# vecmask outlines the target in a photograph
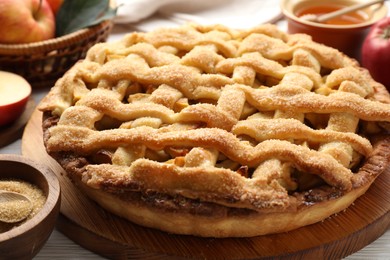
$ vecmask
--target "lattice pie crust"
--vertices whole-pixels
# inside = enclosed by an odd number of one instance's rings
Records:
[[[378,175],[386,169],[389,159],[389,139],[386,134],[374,142],[372,137],[387,132],[385,128],[390,120],[389,95],[384,86],[374,81],[358,63],[334,49],[315,43],[306,35],[288,35],[272,25],[263,25],[247,30],[234,30],[221,26],[202,26],[190,24],[177,28],[165,28],[149,33],[133,32],[117,42],[97,44],[90,49],[85,60],[79,62],[59,80],[40,104],[40,110],[44,111],[43,126],[46,149],[64,168],[75,184],[107,210],[141,225],[179,234],[220,237],[239,236],[253,236],[287,231],[323,220],[331,215],[347,208],[354,200],[365,192]]]

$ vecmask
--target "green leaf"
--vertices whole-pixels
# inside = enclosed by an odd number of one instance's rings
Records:
[[[97,24],[105,20],[108,20],[112,18],[116,15],[116,9],[111,8],[109,4],[109,0],[65,0],[62,5],[57,14],[56,19],[56,37],[62,36],[71,33],[80,29],[89,27]]]

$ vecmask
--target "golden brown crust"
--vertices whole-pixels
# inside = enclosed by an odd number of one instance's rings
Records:
[[[165,29],[150,33],[131,33],[119,42],[99,44],[90,49],[86,59],[78,63],[59,80],[39,106],[44,113],[45,145],[49,153],[61,163],[75,183],[105,208],[136,223],[176,233],[206,236],[251,236],[285,231],[316,222],[346,208],[358,197],[363,194],[388,163],[388,137],[373,147],[372,136],[384,130],[390,120],[390,94],[353,60],[334,49],[312,42],[308,36],[285,34],[272,25],[263,25],[252,29],[239,31],[220,26],[187,25],[179,28]]]
[[[162,210],[158,208],[140,203],[129,202],[125,199],[121,198],[109,193],[103,193],[91,188],[83,183],[81,183],[81,189],[106,209],[115,214],[143,226],[159,229],[170,233],[201,236],[204,237],[249,237],[269,234],[286,232],[321,221],[334,214],[342,211],[348,207],[359,197],[365,193],[369,185],[363,186],[348,193],[343,196],[333,200],[328,200],[308,206],[304,207],[297,211],[273,212],[265,214],[252,212],[248,214],[220,214],[204,215],[185,212],[186,211],[173,211]]]
[[[286,232],[301,227],[318,222],[349,207],[356,199],[365,193],[372,183],[386,168],[390,159],[388,152],[390,148],[390,138],[386,136],[376,136],[374,150],[359,171],[353,178],[354,188],[350,192],[345,192],[323,185],[305,192],[295,192],[290,198],[290,202],[295,207],[281,211],[263,213],[246,208],[230,207],[186,198],[179,195],[172,196],[149,190],[143,193],[132,185],[120,183],[120,179],[116,179],[114,191],[110,183],[100,183],[100,189],[96,189],[92,186],[84,182],[78,176],[84,173],[83,169],[88,163],[86,159],[69,155],[53,155],[63,166],[76,185],[91,198],[109,211],[140,225],[155,228],[177,234],[189,234],[208,237],[248,237],[273,233]]]

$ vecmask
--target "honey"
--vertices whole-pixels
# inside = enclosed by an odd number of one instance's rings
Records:
[[[366,21],[367,19],[367,15],[362,11],[354,11],[356,12],[351,12],[331,19],[327,21],[323,22],[324,24],[337,25],[352,25],[362,23]],[[298,11],[296,14],[297,17],[301,17],[304,15],[310,14],[321,15],[336,11],[342,8],[345,8],[345,6],[326,5],[323,6],[312,6]]]

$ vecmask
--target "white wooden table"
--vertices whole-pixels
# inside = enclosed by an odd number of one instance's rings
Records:
[[[83,248],[69,239],[57,230],[55,229],[44,247],[34,259],[104,259],[104,258]],[[383,260],[390,259],[390,230],[387,230],[382,236],[372,243],[361,250],[347,257],[348,260],[369,259]],[[20,139],[4,147],[0,148],[0,154],[21,154],[21,139]],[[118,39],[129,30],[130,27],[116,26],[113,31],[109,39],[109,41]],[[39,89],[33,91],[33,97],[36,103],[39,103],[43,96],[45,96],[49,89]],[[281,24],[281,28],[285,25]]]

